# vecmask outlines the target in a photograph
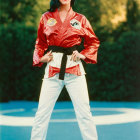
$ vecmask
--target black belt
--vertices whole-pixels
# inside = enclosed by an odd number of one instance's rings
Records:
[[[66,67],[67,59],[67,55],[71,55],[75,49],[76,50],[77,50],[77,46],[75,46],[67,48],[62,47],[58,46],[49,46],[47,50],[47,52],[51,50],[53,51],[51,52],[59,52],[63,53],[61,64],[59,76],[59,79],[64,80],[65,71]]]

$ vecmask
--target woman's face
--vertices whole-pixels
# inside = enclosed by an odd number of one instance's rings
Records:
[[[62,5],[67,5],[71,3],[71,0],[59,0]]]

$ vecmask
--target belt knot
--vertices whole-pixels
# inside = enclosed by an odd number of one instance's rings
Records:
[[[75,49],[76,51],[78,46],[75,46],[67,48],[62,47],[58,46],[49,46],[47,50],[48,51],[52,50],[52,52],[59,52],[63,53],[63,56],[62,57],[60,70],[59,79],[64,80],[65,71],[66,67],[67,59],[67,55],[71,55]]]

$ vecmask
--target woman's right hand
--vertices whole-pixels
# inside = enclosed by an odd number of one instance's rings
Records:
[[[47,53],[42,57],[41,56],[40,62],[47,63],[51,61],[52,59],[53,61],[53,56],[51,52],[53,51],[50,51]]]

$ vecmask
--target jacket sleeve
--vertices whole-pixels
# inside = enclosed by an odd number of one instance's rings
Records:
[[[86,17],[84,15],[83,23],[84,39],[84,48],[80,53],[84,55],[86,58],[83,60],[87,63],[89,63],[93,64],[97,63],[97,54],[100,43],[100,42],[96,36],[93,30],[91,25],[90,24],[90,23]]]
[[[40,63],[40,58],[44,55],[45,49],[46,51],[48,47],[46,37],[43,31],[44,27],[43,14],[40,19],[39,26],[38,27],[37,36],[35,44],[35,48],[33,54],[33,66],[37,66],[40,67],[44,64],[41,62]]]

